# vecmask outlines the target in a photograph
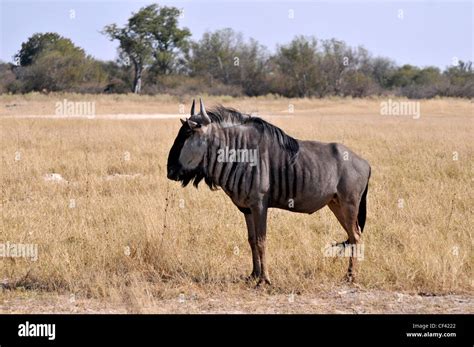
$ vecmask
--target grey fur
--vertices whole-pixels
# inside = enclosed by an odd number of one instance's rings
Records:
[[[266,266],[265,251],[267,208],[278,208],[295,212],[311,214],[327,205],[336,216],[348,235],[348,240],[339,245],[358,245],[365,224],[367,187],[371,172],[370,164],[342,144],[297,140],[285,134],[282,130],[259,118],[249,116],[232,109],[220,106],[206,113],[202,100],[200,114],[193,114],[183,125],[170,152],[168,160],[168,178],[180,181],[185,185],[193,180],[196,187],[203,178],[211,188],[221,187],[234,203],[245,215],[253,261],[253,270],[251,276],[259,279],[259,284],[263,282],[271,283]],[[258,155],[256,166],[248,162],[234,161],[219,161],[219,154],[224,148],[231,152],[255,150]],[[347,277],[351,282],[354,278],[356,258],[353,254],[350,258]]]

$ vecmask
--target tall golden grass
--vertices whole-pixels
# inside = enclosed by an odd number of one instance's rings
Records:
[[[241,279],[251,271],[251,260],[243,217],[222,191],[212,192],[203,184],[198,190],[191,187],[184,189],[166,178],[167,155],[180,125],[178,120],[154,120],[20,119],[0,117],[2,158],[1,167],[2,219],[0,242],[29,243],[38,244],[40,258],[36,262],[15,258],[0,259],[0,279],[29,289],[71,293],[98,298],[118,298],[132,305],[145,305],[151,300],[198,287],[206,291],[243,290],[250,286]],[[209,98],[208,106],[218,103],[261,114],[285,114],[289,116],[268,119],[296,138],[342,142],[367,159],[372,164],[372,176],[369,187],[367,224],[363,234],[364,260],[360,262],[358,284],[366,288],[437,293],[472,292],[473,159],[474,149],[473,103],[465,100],[445,99],[421,101],[421,118],[416,120],[409,116],[380,116],[380,104],[384,99],[334,99],[316,100],[267,98]],[[347,268],[347,258],[324,257],[323,249],[329,242],[346,240],[346,234],[328,208],[311,215],[305,215],[273,210],[269,212],[268,257],[270,274],[274,283],[270,290],[276,293],[309,292],[340,283]],[[62,100],[97,100],[97,113],[150,113],[178,112],[180,100],[167,97],[49,95],[0,96],[1,114],[54,114],[54,102]],[[42,177],[49,173],[59,173],[67,182],[47,182]],[[288,112],[290,103],[295,112]]]

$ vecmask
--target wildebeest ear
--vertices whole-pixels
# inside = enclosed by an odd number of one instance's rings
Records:
[[[191,117],[193,115],[195,115],[195,100],[194,98],[192,104],[190,112]]]
[[[185,118],[180,118],[180,120],[183,126],[187,121],[187,119]]]
[[[192,129],[199,128],[200,126],[200,124],[189,119],[188,118],[187,122],[190,128]]]

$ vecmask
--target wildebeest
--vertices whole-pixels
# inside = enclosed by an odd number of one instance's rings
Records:
[[[366,218],[366,199],[371,169],[369,163],[341,144],[298,140],[291,137],[279,128],[259,118],[243,114],[234,109],[219,106],[207,112],[200,99],[200,112],[195,114],[195,104],[193,100],[190,119],[181,119],[182,125],[169,153],[167,168],[167,175],[170,180],[181,181],[183,187],[192,181],[196,188],[203,179],[212,190],[220,186],[245,216],[253,261],[253,270],[249,278],[258,278],[258,284],[264,282],[270,284],[265,255],[265,246],[268,208],[278,208],[295,212],[311,214],[327,205],[348,234],[348,240],[338,245],[351,248],[347,280],[354,280],[356,260],[354,249],[360,241]]]

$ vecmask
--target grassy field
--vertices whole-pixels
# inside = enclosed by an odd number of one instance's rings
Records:
[[[95,101],[96,114],[133,113],[179,113],[182,102],[188,112],[189,100],[170,97],[129,96],[33,95],[22,96],[0,95],[2,216],[0,242],[38,244],[38,259],[0,258],[0,299],[18,290],[24,295],[49,293],[123,303],[131,311],[140,311],[162,299],[203,295],[210,297],[226,292],[238,295],[254,289],[241,278],[251,272],[251,259],[243,216],[222,191],[212,192],[205,186],[184,189],[166,178],[167,155],[180,125],[179,120],[21,119],[6,116],[54,114],[56,101]],[[288,99],[272,97],[252,98],[208,97],[207,107],[219,103],[245,111],[274,116],[267,119],[296,138],[344,143],[372,163],[372,173],[368,197],[368,217],[362,240],[365,252],[359,268],[358,285],[365,290],[437,294],[473,294],[473,182],[474,128],[473,103],[467,100],[441,99],[420,102],[420,119],[409,116],[381,116],[381,99]],[[341,285],[348,259],[325,257],[323,250],[329,242],[346,240],[346,234],[328,208],[310,216],[275,210],[269,211],[268,264],[274,286],[264,289],[267,295],[284,295],[322,292]],[[53,173],[61,174],[65,181],[45,181],[44,176]]]

